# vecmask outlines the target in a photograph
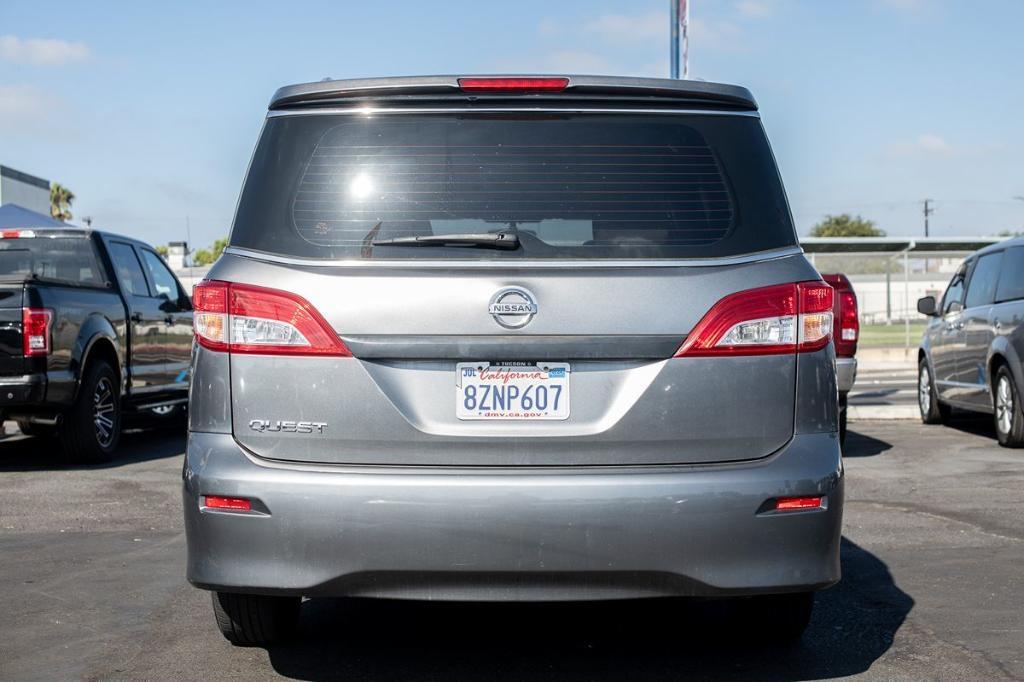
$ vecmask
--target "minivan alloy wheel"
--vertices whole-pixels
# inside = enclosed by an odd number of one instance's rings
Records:
[[[996,418],[999,431],[1005,434],[1010,433],[1013,423],[1014,405],[1012,388],[1008,377],[1005,375],[999,377],[996,393]]]
[[[928,415],[931,405],[931,389],[930,374],[927,365],[922,363],[919,370],[918,394],[920,411],[922,415]]]

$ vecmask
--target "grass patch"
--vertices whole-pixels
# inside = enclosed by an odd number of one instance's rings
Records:
[[[895,322],[891,325],[882,324],[862,325],[860,329],[859,347],[904,347],[906,340],[905,322]],[[910,325],[910,344],[913,346],[918,345],[927,323],[913,322]]]

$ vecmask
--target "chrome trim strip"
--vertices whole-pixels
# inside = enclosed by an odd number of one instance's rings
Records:
[[[468,357],[514,361],[527,360],[533,361],[630,360],[663,360],[674,355],[685,339],[686,333],[670,335],[531,335],[527,333],[499,335],[411,335],[398,334],[342,335],[341,339],[359,360],[461,360]]]
[[[315,259],[283,256],[254,250],[231,246],[224,249],[224,253],[255,260],[278,264],[308,267],[411,268],[444,268],[448,269],[469,268],[534,269],[573,268],[577,269],[608,268],[689,267],[712,267],[743,264],[777,259],[802,254],[803,250],[799,245],[729,257],[695,259],[637,260],[589,260],[581,259],[559,260],[412,260]]]
[[[547,113],[553,112],[577,114],[600,113],[671,114],[685,114],[742,116],[760,118],[759,111],[736,110],[653,108],[649,109],[573,107],[411,107],[337,107],[313,109],[273,110],[268,112],[267,119],[286,116],[333,115],[344,114],[357,115],[420,113]]]

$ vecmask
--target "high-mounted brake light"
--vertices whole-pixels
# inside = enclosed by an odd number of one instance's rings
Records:
[[[351,353],[328,323],[310,303],[298,295],[270,288],[212,280],[205,280],[196,285],[193,298],[194,308],[194,331],[199,344],[211,350],[243,354],[286,355],[312,355],[348,357]]]
[[[522,93],[538,93],[561,92],[569,85],[569,79],[565,77],[473,77],[471,78],[459,78],[458,82],[461,89],[466,92],[493,93],[513,92]]]
[[[48,356],[51,350],[51,327],[53,319],[53,313],[50,309],[32,308],[22,308],[22,325],[23,355],[27,357]]]
[[[811,351],[825,347],[831,338],[833,289],[821,280],[794,284],[776,285],[734,293],[718,301],[698,323],[674,356],[765,355]]]

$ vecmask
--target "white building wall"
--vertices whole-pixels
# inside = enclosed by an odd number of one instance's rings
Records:
[[[50,211],[49,189],[23,182],[5,175],[0,175],[0,204],[14,203],[30,210],[49,215]]]

